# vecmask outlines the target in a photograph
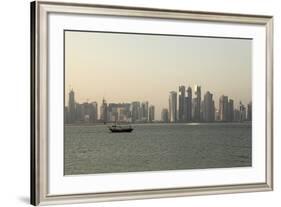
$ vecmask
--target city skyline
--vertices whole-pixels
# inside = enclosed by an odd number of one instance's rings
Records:
[[[193,95],[191,87],[187,87],[182,85],[179,88],[179,94],[175,91],[170,91],[168,94],[168,108],[163,108],[159,109],[161,112],[161,118],[157,119],[155,116],[155,106],[148,101],[139,101],[135,100],[128,103],[121,102],[113,103],[108,103],[104,97],[100,106],[97,101],[91,101],[87,100],[86,102],[80,103],[75,100],[75,93],[73,89],[70,90],[68,94],[68,104],[64,109],[66,123],[87,122],[94,123],[101,122],[105,123],[118,121],[135,123],[158,122],[177,123],[200,122],[209,122],[222,121],[226,122],[241,121],[252,121],[252,102],[247,103],[246,107],[240,100],[238,109],[233,106],[235,102],[232,98],[225,95],[221,95],[219,101],[219,105],[216,107],[213,97],[214,94],[209,91],[202,95],[201,92],[201,86],[195,85],[194,96]]]
[[[167,93],[171,88],[178,93],[179,93],[175,85],[200,85],[202,97],[208,91],[203,89],[207,87],[209,91],[217,91],[213,95],[213,99],[217,107],[219,103],[220,94],[227,94],[235,100],[235,107],[238,108],[240,99],[243,103],[249,103],[251,100],[251,40],[247,39],[234,39],[176,36],[109,33],[79,32],[75,32],[66,31],[65,36],[65,100],[68,101],[68,92],[71,87],[80,92],[76,94],[76,102],[84,102],[87,100],[96,100],[100,103],[104,96],[108,103],[129,103],[135,100],[149,100],[155,107],[155,115],[156,119],[161,119],[162,108],[169,108]],[[110,50],[104,48],[111,48]]]

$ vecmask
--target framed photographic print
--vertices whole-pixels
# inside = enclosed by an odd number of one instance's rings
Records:
[[[261,191],[273,190],[273,33],[273,16],[215,13],[198,11],[166,10],[151,8],[144,8],[36,1],[31,4],[31,205],[73,203],[213,194]]]

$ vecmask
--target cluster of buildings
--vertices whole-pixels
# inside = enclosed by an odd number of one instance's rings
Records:
[[[212,93],[208,91],[202,97],[201,92],[201,86],[195,86],[194,97],[192,95],[192,87],[179,86],[179,94],[175,91],[171,91],[169,95],[169,108],[164,108],[161,113],[161,120],[164,122],[208,122],[221,121],[225,122],[252,121],[252,105],[253,104],[249,103],[246,108],[240,101],[238,110],[234,108],[234,100],[227,97],[229,96],[222,95],[219,99],[219,108],[217,109],[214,102]]]
[[[65,107],[64,110],[64,115],[65,123],[87,122],[97,122],[98,118],[98,106],[97,102],[90,102],[92,103],[86,102],[81,104],[75,102],[75,94],[73,90],[72,89],[69,93],[68,107]]]
[[[107,103],[105,99],[103,99],[100,107],[99,114],[98,111],[98,106],[97,102],[93,102],[77,103],[75,100],[75,94],[73,90],[69,91],[68,107],[65,106],[65,123],[96,123],[119,122],[125,122],[142,123],[151,122],[155,121],[155,105],[149,105],[148,101],[140,102],[136,101],[131,103]]]
[[[208,91],[202,96],[200,86],[195,86],[194,93],[194,97],[193,95],[191,87],[187,87],[183,86],[179,86],[179,92],[171,91],[169,94],[168,108],[161,109],[161,120],[157,120],[157,122],[171,123],[204,122],[212,122],[216,121],[227,122],[231,122],[252,121],[252,104],[250,103],[245,106],[240,102],[238,108],[234,108],[234,100],[223,94],[219,99],[219,105],[216,109],[212,93]],[[65,123],[100,123],[115,122],[150,123],[155,121],[155,105],[149,105],[148,101],[139,102],[138,100],[131,103],[107,103],[104,98],[98,111],[98,102],[91,102],[77,103],[75,100],[75,94],[73,90],[69,91],[68,106],[65,106]]]

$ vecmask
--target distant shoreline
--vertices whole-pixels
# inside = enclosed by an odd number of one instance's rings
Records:
[[[212,122],[176,122],[172,123],[162,122],[150,122],[144,123],[146,122],[140,123],[135,123],[121,122],[117,124],[124,125],[178,125],[176,124],[183,125],[189,125],[206,124],[220,124],[218,123],[225,124],[232,124],[230,123],[237,124],[250,124],[253,122],[251,121],[235,122],[219,121],[216,121]],[[106,125],[104,126],[115,124],[115,122],[109,122],[105,124],[103,123],[80,123],[64,124],[64,126],[99,126]]]

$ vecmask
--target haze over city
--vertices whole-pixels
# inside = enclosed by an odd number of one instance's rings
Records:
[[[95,101],[101,104],[104,97],[108,103],[130,103],[134,101],[146,101],[155,106],[155,117],[158,121],[161,116],[161,110],[168,107],[168,97],[170,91],[178,91],[178,85],[184,85],[194,87],[195,84],[200,85],[202,89],[202,98],[207,90],[211,92],[216,106],[220,105],[218,104],[220,95],[226,95],[233,99],[235,107],[238,107],[239,100],[246,104],[251,102],[251,40],[245,39],[207,38],[199,37],[152,35],[108,33],[84,32],[79,32],[65,31],[65,106],[68,102],[68,93],[70,88],[74,88],[76,92],[75,96],[76,102]]]

